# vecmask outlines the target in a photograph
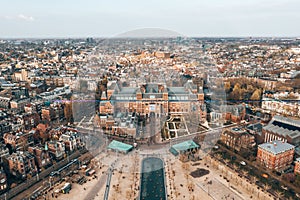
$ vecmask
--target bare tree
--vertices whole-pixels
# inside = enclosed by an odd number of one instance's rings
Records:
[[[277,195],[278,200],[283,200],[284,198],[284,193],[278,190],[276,192],[275,190],[276,197]]]
[[[267,182],[264,186],[264,190],[269,191],[267,190],[271,189],[271,187]]]

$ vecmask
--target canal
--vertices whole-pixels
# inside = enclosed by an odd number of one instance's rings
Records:
[[[142,162],[141,181],[140,200],[166,200],[166,191],[165,182],[164,169],[164,165],[163,161],[159,158],[151,157],[147,157],[149,158],[144,158]]]

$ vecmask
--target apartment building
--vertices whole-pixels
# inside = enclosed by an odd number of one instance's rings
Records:
[[[59,139],[60,141],[64,142],[66,151],[72,152],[73,151],[83,146],[83,143],[81,138],[78,133],[79,132],[68,130],[61,135]]]
[[[45,168],[51,164],[51,161],[49,153],[47,147],[35,146],[36,147],[31,146],[29,147],[28,148],[28,152],[32,154],[35,158],[36,164],[39,169]]]
[[[52,140],[54,141],[51,141],[47,142],[48,149],[49,151],[49,155],[56,160],[60,160],[64,158],[65,152],[65,143],[62,141]]]
[[[271,170],[274,170],[279,171],[288,168],[293,161],[293,158],[295,150],[295,146],[283,141],[279,140],[274,140],[274,141],[258,145],[257,160],[260,164],[266,167]]]
[[[12,154],[6,157],[7,162],[9,171],[11,175],[15,176],[18,178],[24,179],[28,177],[28,176],[32,176],[36,174],[37,172],[37,167],[35,163],[35,160],[33,155],[26,151],[17,151],[16,153],[12,153]]]
[[[229,128],[224,130],[221,135],[221,138],[220,138],[223,143],[229,147],[238,151],[239,151],[242,149],[249,149],[253,148],[256,144],[254,135],[252,135],[245,130],[244,130],[240,127],[232,127],[234,128]]]

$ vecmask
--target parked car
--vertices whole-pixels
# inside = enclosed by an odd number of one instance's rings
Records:
[[[244,166],[246,166],[246,162],[245,161],[241,161],[240,164]]]
[[[269,176],[269,175],[264,173],[263,175],[262,173],[262,177],[263,177],[267,179]]]
[[[288,187],[283,185],[281,187],[282,189],[287,191],[288,189]]]

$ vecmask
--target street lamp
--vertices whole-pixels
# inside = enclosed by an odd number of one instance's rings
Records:
[[[208,188],[208,194],[210,197],[209,188],[209,184],[207,184]]]

